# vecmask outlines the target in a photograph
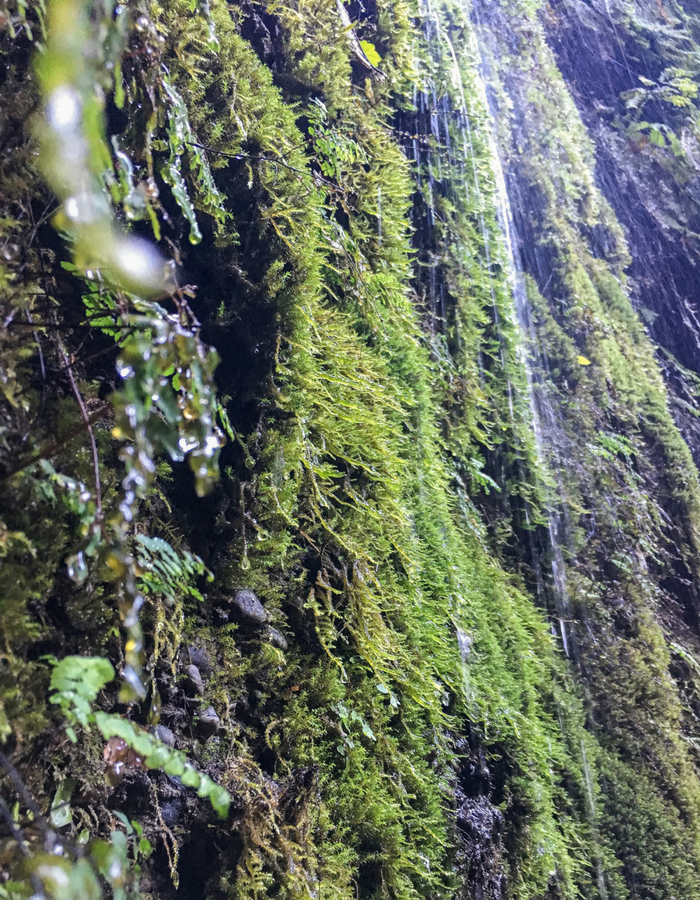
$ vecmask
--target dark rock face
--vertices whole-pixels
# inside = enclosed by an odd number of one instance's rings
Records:
[[[186,789],[178,779],[165,775],[159,775],[158,780],[158,795],[161,815],[164,823],[168,828],[172,828],[181,823],[187,807]]]
[[[503,840],[504,818],[500,810],[485,796],[475,797],[464,797],[458,793],[457,798],[461,803],[456,812],[457,827],[464,853],[464,864],[467,871],[466,882],[472,887],[470,896],[477,900],[499,900],[507,895],[507,879],[503,869]]]
[[[189,657],[192,664],[197,667],[202,676],[207,677],[211,674],[212,668],[212,664],[211,659],[207,651],[201,647],[192,645],[188,649]]]
[[[197,720],[195,728],[198,736],[205,740],[214,735],[221,725],[221,721],[213,706],[209,706],[201,714]]]
[[[632,299],[653,340],[658,343],[675,420],[696,461],[700,463],[700,431],[696,417],[700,410],[694,378],[700,368],[700,175],[688,169],[681,174],[663,166],[636,141],[628,139],[620,125],[627,112],[622,94],[639,87],[641,78],[657,79],[668,62],[651,23],[646,32],[612,23],[621,12],[577,3],[562,8],[548,29],[548,39],[596,149],[596,176],[599,187],[623,225],[632,258],[628,270]],[[655,102],[644,109],[644,118],[673,126],[673,110]]]
[[[119,785],[113,791],[109,799],[110,807],[118,809],[131,818],[148,814],[152,803],[152,790],[150,778],[146,772],[135,769],[127,769]]]
[[[267,614],[262,604],[255,593],[251,590],[247,589],[240,589],[231,600],[231,610],[232,616],[242,630],[253,631],[261,627],[267,620]]]
[[[458,859],[462,882],[467,886],[463,896],[473,900],[501,900],[507,896],[507,877],[506,822],[503,814],[496,804],[494,795],[502,792],[498,786],[499,776],[488,768],[483,750],[471,736],[458,737],[456,744],[461,754],[454,790],[456,832],[459,844]]]
[[[283,650],[288,650],[288,642],[284,635],[277,628],[270,627],[268,630],[268,640],[274,645]]]

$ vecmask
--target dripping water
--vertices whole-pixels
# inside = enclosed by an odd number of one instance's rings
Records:
[[[550,567],[555,616],[557,620],[564,655],[576,659],[576,641],[566,628],[572,617],[564,554],[562,547],[563,539],[568,531],[565,520],[566,514],[556,497],[564,497],[564,487],[559,476],[559,466],[556,451],[560,429],[551,399],[544,383],[537,373],[547,373],[549,369],[546,351],[537,334],[525,286],[523,273],[516,247],[517,238],[511,206],[499,150],[492,127],[485,127],[496,190],[497,214],[504,244],[515,322],[519,336],[517,347],[518,360],[526,376],[529,425],[534,438],[540,492],[544,498],[550,556]],[[477,30],[472,33],[474,58],[480,62],[477,72],[477,86],[483,106],[489,113],[490,123],[497,121],[486,87],[486,70]],[[532,550],[538,584],[538,593],[542,591],[540,567]],[[508,381],[509,406],[514,419],[512,387]],[[554,478],[556,496],[547,482]]]
[[[592,777],[587,757],[584,740],[581,740],[581,753],[589,820],[591,824],[596,846],[598,850],[596,858],[596,873],[599,892],[600,900],[608,900],[608,894],[605,881],[605,873],[601,854],[600,853],[600,843],[597,825],[597,817]]]
[[[563,652],[575,663],[579,662],[575,632],[566,630],[571,619],[571,609],[563,544],[569,532],[567,507],[559,498],[566,497],[560,475],[564,460],[559,454],[563,433],[546,386],[550,373],[546,349],[537,332],[526,290],[520,259],[515,250],[517,239],[510,200],[498,146],[491,125],[486,130],[495,181],[499,221],[505,246],[512,297],[519,338],[517,350],[526,378],[530,425],[534,437],[541,492],[545,499],[553,597],[556,616],[558,620]],[[600,900],[609,900],[598,827],[593,777],[584,745],[582,740],[580,746],[587,814],[594,840],[595,854],[594,863]],[[484,108],[488,110],[491,124],[497,121],[486,87],[488,76],[481,47],[478,11],[474,9],[476,28],[472,34],[474,58],[481,62],[477,72],[477,83]],[[535,564],[539,591],[541,583],[540,564]],[[560,729],[565,736],[565,724],[558,709]]]

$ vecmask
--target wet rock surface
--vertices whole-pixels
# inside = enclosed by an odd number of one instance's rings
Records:
[[[218,730],[221,724],[220,718],[213,706],[209,706],[200,714],[195,724],[195,729],[198,736],[205,740],[214,735]]]
[[[268,640],[274,645],[283,650],[288,650],[288,641],[281,631],[273,627],[269,627],[267,634]]]
[[[599,186],[624,228],[632,260],[628,272],[633,303],[653,340],[660,346],[659,361],[664,370],[674,418],[693,454],[696,464],[700,463],[700,430],[696,422],[700,408],[695,380],[700,372],[700,179],[696,170],[675,178],[672,169],[659,163],[644,147],[643,140],[628,140],[619,124],[628,115],[622,94],[639,87],[640,78],[659,77],[659,49],[653,38],[652,25],[648,36],[635,39],[623,28],[611,28],[610,13],[577,2],[549,23],[548,39],[596,149],[596,176]],[[659,107],[646,111],[653,121],[673,123],[672,109]]]
[[[202,647],[193,645],[188,648],[189,659],[192,665],[196,666],[203,677],[209,677],[212,671],[212,662],[209,653]]]
[[[171,729],[166,726],[158,724],[154,730],[154,736],[168,746],[172,748],[175,747],[175,736]]]
[[[245,631],[255,631],[264,625],[268,617],[265,609],[255,593],[249,589],[242,589],[237,591],[230,601],[230,610],[232,618],[236,621],[240,628]]]
[[[204,693],[204,682],[198,667],[191,663],[186,669],[187,681],[187,686],[190,692],[202,696]]]
[[[457,827],[462,846],[463,862],[467,872],[466,883],[470,885],[472,897],[476,900],[498,900],[507,896],[507,879],[504,869],[504,854],[505,850],[503,842],[504,817],[501,811],[485,796],[465,797],[459,791],[456,798],[460,803],[456,812]]]

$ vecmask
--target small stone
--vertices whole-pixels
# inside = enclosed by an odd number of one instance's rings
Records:
[[[277,629],[273,627],[270,627],[268,633],[268,637],[271,643],[282,650],[288,650],[288,643],[284,635]]]
[[[262,604],[254,592],[248,589],[238,590],[232,600],[232,612],[241,626],[247,627],[252,629],[261,627],[267,621],[267,614]]]
[[[203,648],[195,646],[190,646],[188,650],[191,663],[197,667],[202,675],[206,677],[210,675],[212,670],[212,666],[210,657],[207,651]]]
[[[214,621],[215,625],[219,626],[223,626],[229,623],[229,616],[228,612],[220,608],[215,608],[213,611]]]
[[[154,730],[154,736],[162,742],[171,748],[175,746],[175,737],[172,731],[167,727],[163,725],[157,725]]]
[[[198,695],[203,695],[204,691],[204,685],[202,677],[198,668],[196,665],[192,664],[187,667],[186,672],[190,686]]]
[[[181,816],[183,802],[179,799],[174,799],[161,803],[160,807],[161,815],[164,823],[168,828],[172,828],[176,826]]]
[[[211,737],[218,730],[221,723],[220,718],[213,707],[211,705],[201,713],[196,723],[196,728],[198,735],[204,739]]]

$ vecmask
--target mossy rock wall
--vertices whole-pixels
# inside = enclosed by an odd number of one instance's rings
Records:
[[[52,5],[3,6],[0,193],[3,251],[0,439],[2,456],[0,724],[5,810],[0,898],[28,897],[38,890],[20,850],[33,856],[49,839],[39,814],[50,815],[71,877],[93,863],[115,897],[192,898],[662,898],[700,896],[697,589],[700,497],[691,422],[675,377],[694,385],[690,356],[668,368],[640,319],[634,233],[629,243],[596,177],[592,106],[582,119],[547,39],[572,23],[576,7],[389,3],[132,3],[113,9],[55,0]],[[182,365],[173,389],[182,402],[128,431],[152,395],[139,387],[157,356],[157,311],[130,286],[90,268],[91,228],[70,225],[70,175],[39,123],[48,97],[47,123],[62,137],[50,104],[56,82],[80,92],[95,196],[109,195],[109,240],[127,233],[159,247],[179,282],[157,298],[179,353],[192,352],[202,384]],[[68,696],[57,694],[51,665],[74,656],[103,660],[88,718],[65,729]],[[184,754],[231,797],[225,818],[212,811],[220,795],[167,762],[115,743],[121,732],[150,749],[146,732]],[[189,422],[207,417],[226,435],[214,488],[206,493],[215,453],[188,468]],[[110,835],[113,847],[129,846],[129,876],[115,881],[95,842]],[[206,392],[212,358],[202,344],[217,348],[216,405]],[[105,746],[99,713],[125,722]],[[671,133],[658,124],[654,146],[675,157]],[[122,673],[130,691],[110,680],[106,658]],[[573,84],[577,55],[572,50],[563,74]],[[44,879],[42,891],[61,900],[59,883]],[[621,12],[594,32],[629,24]]]

